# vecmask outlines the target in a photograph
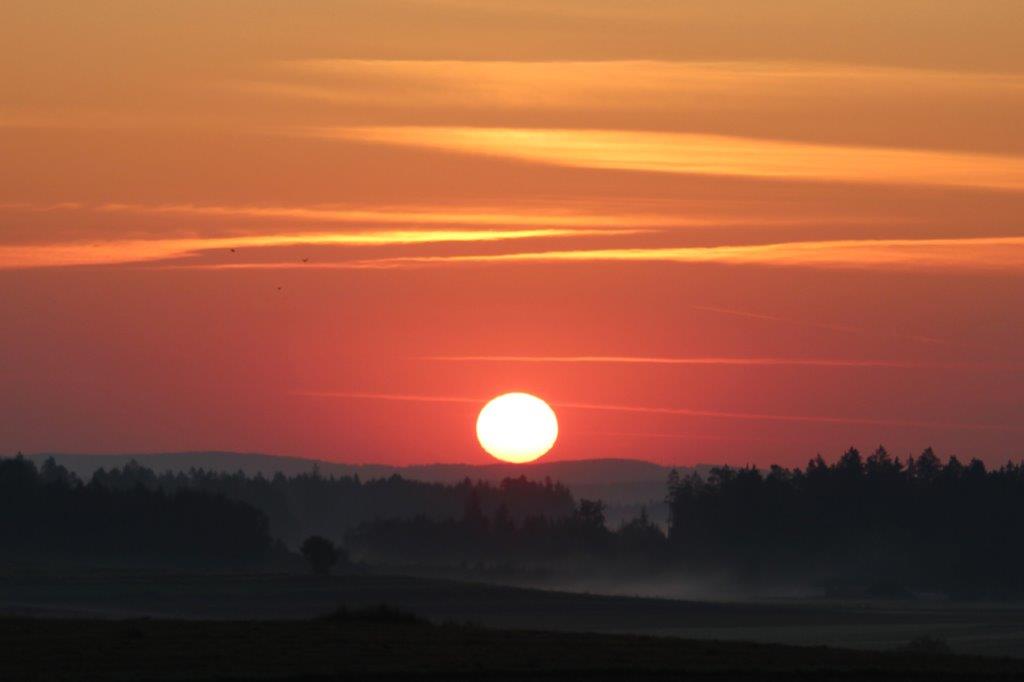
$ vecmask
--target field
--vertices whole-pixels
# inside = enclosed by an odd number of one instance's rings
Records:
[[[13,617],[92,620],[135,619],[266,621],[297,621],[313,619],[341,606],[357,609],[386,603],[436,622],[472,623],[492,629],[552,631],[675,637],[694,640],[737,641],[891,651],[923,636],[945,639],[955,653],[992,656],[1024,656],[1024,605],[991,605],[942,602],[849,602],[808,599],[749,603],[689,601],[611,596],[507,587],[478,583],[386,575],[340,575],[327,578],[281,574],[114,572],[58,572],[47,575],[7,572],[0,580],[0,613]]]
[[[488,629],[472,626],[363,620],[235,621],[25,619],[0,619],[0,640],[5,648],[0,661],[0,678],[51,680],[74,679],[333,679],[357,674],[363,677],[456,679],[572,679],[582,675],[590,679],[671,679],[772,679],[782,675],[817,679],[993,679],[1024,675],[1024,661],[941,655],[872,652],[731,642],[709,642],[638,636]]]

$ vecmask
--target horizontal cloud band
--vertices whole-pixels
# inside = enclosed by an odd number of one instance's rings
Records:
[[[794,422],[885,426],[905,428],[921,428],[1005,431],[1022,431],[1024,427],[989,424],[962,423],[945,421],[939,422],[840,417],[836,416],[794,415],[736,412],[669,407],[563,402],[551,402],[557,408],[658,414],[738,420]],[[433,396],[429,395],[318,391],[301,390],[291,394],[308,397],[409,402],[470,404],[483,406],[489,399],[458,396]]]
[[[786,180],[913,185],[949,186],[1016,191],[1024,190],[1024,157],[877,147],[817,144],[708,134],[615,130],[397,126],[371,127],[314,128],[305,132],[314,136],[435,149],[450,152],[491,156],[568,167],[626,171],[747,177]]]
[[[874,239],[815,241],[745,245],[569,250],[476,255],[405,257],[352,262],[345,267],[394,267],[470,263],[647,262],[704,263],[822,268],[827,269],[852,268],[921,270],[1024,271],[1024,236],[1000,237],[932,239]]]
[[[594,230],[551,228],[530,229],[465,229],[381,230],[377,231],[265,234],[226,237],[116,240],[28,245],[0,245],[0,269],[155,262],[193,256],[206,251],[248,248],[252,249],[295,246],[375,246],[467,242],[482,242],[578,235],[607,234],[606,230]],[[240,267],[281,267],[280,263],[242,262]]]
[[[505,355],[467,355],[463,356],[427,356],[419,359],[442,362],[470,362],[553,364],[619,364],[660,365],[782,367],[924,369],[944,368],[949,369],[976,369],[987,367],[1006,369],[1008,365],[989,365],[966,363],[933,363],[892,360],[817,358],[756,357],[660,357],[638,356],[527,356]]]

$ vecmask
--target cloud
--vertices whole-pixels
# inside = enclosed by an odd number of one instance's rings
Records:
[[[997,237],[933,239],[871,239],[789,242],[771,244],[565,250],[476,255],[434,256],[412,256],[348,262],[340,266],[360,268],[382,268],[472,264],[623,262],[656,262],[690,264],[699,263],[830,269],[872,269],[953,271],[1024,271],[1024,237]]]
[[[763,443],[774,442],[782,442],[775,439],[769,439],[761,437],[748,436],[669,432],[627,431],[596,431],[589,430],[577,432],[583,435],[608,436],[633,440],[637,438],[654,439],[714,441]]]
[[[908,340],[930,345],[964,345],[954,343],[948,340],[929,336],[912,334],[904,334],[892,331],[866,328],[850,325],[797,319],[744,310],[707,305],[690,305],[693,309],[749,319],[759,320],[817,328],[847,334],[851,333],[859,335],[886,338]]]
[[[979,238],[903,239],[870,239],[814,241],[743,245],[582,249],[455,255],[415,255],[366,259],[323,261],[302,266],[326,269],[386,269],[469,265],[616,263],[663,263],[802,268],[829,270],[848,269],[965,273],[1002,272],[1016,273],[1024,271],[1024,237],[985,237]],[[235,263],[186,263],[167,266],[200,269],[280,269],[300,266],[291,261],[246,261]],[[494,236],[490,239],[510,239],[526,237],[585,235],[586,231],[522,230],[507,236]],[[465,237],[442,238],[440,233],[434,238],[365,242],[372,243],[412,244],[433,241],[484,241],[469,232]],[[501,232],[484,231],[490,235],[505,235]],[[917,340],[930,341],[923,336]]]
[[[756,357],[674,357],[578,355],[568,356],[469,355],[456,356],[427,356],[418,359],[443,362],[476,363],[481,362],[547,364],[621,364],[652,365],[729,366],[776,367],[891,368],[914,369],[955,368],[976,368],[985,366],[965,363],[926,363],[892,360],[812,358]]]
[[[234,85],[244,91],[346,104],[392,104],[406,102],[449,109],[456,107],[494,107],[540,109],[668,109],[679,111],[722,108],[726,104],[755,99],[772,109],[806,106],[819,107],[839,102],[845,106],[855,105],[866,96],[907,99],[937,94],[962,96],[1024,96],[1024,78],[1018,74],[995,74],[813,62],[775,61],[695,61],[600,59],[596,60],[308,59],[282,63],[285,80],[241,81]]]
[[[796,415],[726,411],[654,406],[568,402],[550,402],[555,408],[671,415],[690,417],[748,421],[771,421],[851,425],[865,425],[910,428],[998,431],[1024,431],[1024,427],[1015,425],[1007,426],[993,424],[967,423],[947,421],[936,422],[909,420],[864,418],[814,415]],[[489,398],[475,398],[463,396],[453,396],[300,390],[296,390],[291,395],[319,398],[331,398],[357,400],[373,400],[407,402],[464,404],[484,405]]]
[[[860,146],[830,145],[707,134],[618,130],[397,126],[387,127],[309,128],[308,134],[321,137],[433,149],[450,152],[488,156],[567,167],[641,172],[745,177],[784,180],[962,187],[1014,191],[1024,190],[1024,157]]]
[[[365,207],[327,205],[299,206],[161,204],[157,205],[110,203],[96,206],[97,211],[117,213],[159,214],[313,222],[322,223],[505,226],[547,226],[566,227],[667,226],[682,227],[750,223],[754,219],[722,218],[647,212],[590,212],[562,204],[558,207],[531,207],[519,208],[491,206],[467,206],[462,208],[449,206]],[[780,222],[776,220],[757,220],[761,224]]]
[[[556,228],[530,229],[468,229],[382,230],[376,231],[268,234],[225,237],[158,239],[105,240],[23,245],[0,245],[0,269],[139,263],[163,261],[195,256],[204,252],[296,246],[375,246],[467,242],[481,242],[601,234],[606,231]],[[290,266],[296,263],[247,262],[224,264],[225,267],[269,268]]]

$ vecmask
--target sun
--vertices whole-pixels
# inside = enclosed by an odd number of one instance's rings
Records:
[[[554,444],[558,434],[558,423],[554,410],[543,400],[528,393],[515,392],[504,394],[494,398],[483,407],[479,414],[476,425],[477,437],[484,450],[497,459],[511,463],[525,463],[534,461],[548,452]]]

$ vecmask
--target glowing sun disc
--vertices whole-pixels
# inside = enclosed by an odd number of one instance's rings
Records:
[[[525,463],[533,461],[547,453],[553,446],[558,434],[558,423],[555,413],[545,401],[531,394],[515,392],[501,395],[488,402],[479,413],[476,425],[478,439],[484,450],[497,459],[511,463]]]

